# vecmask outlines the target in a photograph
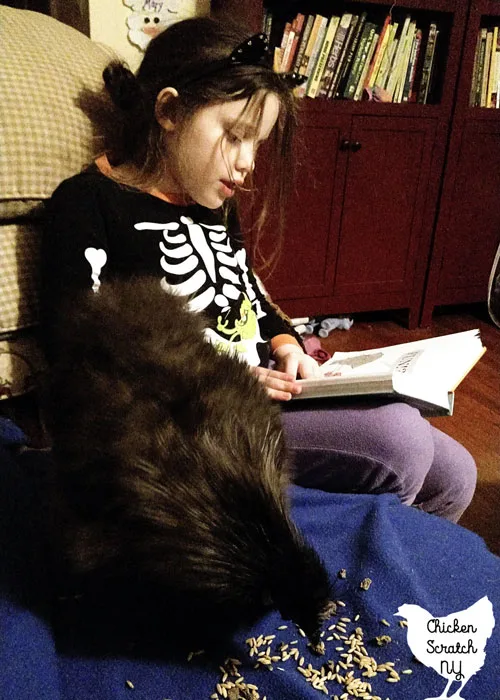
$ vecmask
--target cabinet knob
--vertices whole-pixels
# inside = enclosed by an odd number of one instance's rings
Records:
[[[352,142],[345,138],[341,140],[340,145],[340,150],[343,151],[347,151],[356,152],[360,150],[362,146],[362,144],[358,141],[356,141]]]

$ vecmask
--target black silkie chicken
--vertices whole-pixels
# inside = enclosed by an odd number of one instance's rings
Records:
[[[205,339],[203,317],[188,310],[185,300],[165,292],[156,279],[104,282],[97,294],[87,292],[71,302],[59,318],[53,342],[58,352],[51,369],[48,394],[55,464],[55,524],[58,555],[88,606],[139,627],[146,634],[159,623],[176,634],[183,629],[193,644],[192,632],[228,637],[239,627],[253,623],[272,608],[301,626],[313,644],[317,644],[322,623],[329,614],[330,585],[327,573],[316,552],[306,543],[290,519],[286,492],[289,480],[279,407],[270,401],[264,389],[243,363],[214,349]]]

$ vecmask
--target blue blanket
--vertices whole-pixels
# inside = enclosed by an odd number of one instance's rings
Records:
[[[295,487],[291,491],[295,521],[325,561],[335,585],[333,597],[346,605],[338,607],[338,613],[324,624],[325,655],[313,655],[295,626],[274,612],[251,629],[242,630],[226,648],[207,649],[189,659],[132,654],[106,655],[88,648],[87,653],[76,653],[61,646],[54,628],[54,587],[44,534],[46,474],[49,463],[48,455],[34,454],[16,457],[0,446],[0,573],[2,590],[0,602],[0,685],[2,698],[17,700],[183,700],[222,697],[241,673],[240,686],[254,685],[254,697],[283,700],[341,696],[346,690],[346,678],[351,670],[355,683],[372,683],[365,697],[420,700],[441,696],[448,680],[433,669],[416,661],[407,641],[407,630],[394,615],[402,604],[417,604],[436,617],[459,613],[487,595],[499,622],[485,646],[485,663],[460,691],[465,700],[499,700],[500,692],[500,560],[488,551],[482,539],[461,527],[400,504],[394,496],[339,495]],[[349,636],[357,630],[363,651],[355,658],[372,657],[380,667],[372,679],[362,675],[368,669],[345,656]],[[339,671],[339,679],[312,683],[306,667]],[[247,639],[276,635],[260,646],[251,658]],[[268,650],[274,661],[256,663],[257,653]],[[287,655],[292,648],[299,648],[298,659]],[[449,690],[449,696],[460,687],[455,681]],[[236,658],[242,665],[226,662],[227,657]],[[304,672],[296,669],[302,656]],[[228,697],[239,697],[233,688]],[[219,665],[229,671],[226,679]],[[345,579],[338,575],[345,568]]]

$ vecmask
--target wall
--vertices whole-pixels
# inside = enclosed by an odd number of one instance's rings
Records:
[[[127,20],[132,14],[131,8],[125,6],[122,0],[88,0],[90,27],[90,35],[92,39],[109,45],[128,63],[132,70],[136,70],[143,54],[141,50],[132,44],[128,38]],[[175,8],[185,15],[208,14],[210,7],[210,0],[155,0],[128,0],[129,5],[135,2],[152,6],[166,6]]]

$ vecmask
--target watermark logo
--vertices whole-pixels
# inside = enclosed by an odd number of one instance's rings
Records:
[[[495,624],[492,604],[487,597],[483,597],[469,608],[456,612],[444,617],[434,617],[426,610],[418,605],[408,604],[401,605],[395,615],[405,618],[407,622],[407,642],[413,654],[421,663],[433,669],[447,681],[446,686],[439,698],[449,698],[455,700],[467,700],[461,693],[468,680],[482,668],[486,656],[485,649],[487,641],[491,635]],[[447,694],[455,682],[460,684],[451,696]],[[428,698],[425,700],[438,700],[435,698]]]

